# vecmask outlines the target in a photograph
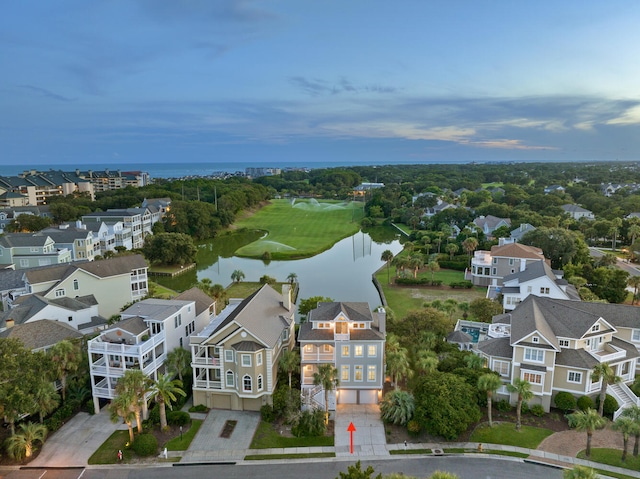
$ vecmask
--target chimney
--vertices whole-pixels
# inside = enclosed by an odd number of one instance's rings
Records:
[[[385,309],[381,306],[376,310],[377,321],[377,325],[380,332],[384,335],[386,335],[386,313]]]
[[[13,327],[15,323],[14,319],[8,318],[6,321],[6,329],[9,329]]]
[[[283,307],[289,311],[292,311],[291,284],[285,284],[282,286],[283,306]]]

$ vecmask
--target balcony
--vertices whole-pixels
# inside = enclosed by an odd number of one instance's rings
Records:
[[[213,389],[216,390],[221,390],[222,388],[222,383],[221,381],[205,380],[200,380],[196,379],[194,382],[193,388],[196,389],[205,389],[209,390]]]
[[[152,336],[146,341],[135,344],[127,344],[110,340],[104,334],[88,342],[88,353],[134,356],[141,357],[145,354],[151,351],[158,345],[164,343],[165,339],[165,332],[162,331]]]
[[[310,362],[319,363],[335,363],[335,351],[328,352],[324,352],[320,350],[317,350],[310,352],[305,351],[303,347],[301,362],[306,363]]]
[[[626,351],[607,343],[601,350],[589,351],[588,352],[601,363],[615,361],[615,360],[624,359],[626,356]]]

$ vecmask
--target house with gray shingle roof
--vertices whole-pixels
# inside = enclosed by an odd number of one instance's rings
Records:
[[[583,219],[581,218],[592,220],[596,218],[592,211],[585,209],[578,205],[574,204],[566,204],[561,206],[565,213],[572,217],[573,219],[578,220]]]
[[[491,237],[492,233],[497,229],[503,226],[511,227],[511,220],[508,218],[501,218],[491,215],[485,216],[479,216],[473,220],[473,224],[476,228],[484,233],[487,237]]]
[[[505,385],[497,391],[498,396],[515,403],[518,398],[508,392],[506,386],[517,378],[530,382],[534,397],[528,404],[541,404],[547,412],[553,404],[553,397],[560,391],[570,392],[577,397],[584,395],[595,397],[601,389],[601,382],[592,380],[591,373],[594,366],[601,363],[608,363],[622,380],[621,384],[607,386],[607,392],[617,400],[620,407],[614,418],[629,404],[638,404],[638,399],[626,385],[634,382],[640,343],[640,315],[637,308],[625,305],[593,303],[549,298],[530,295],[511,312],[493,318],[500,321],[495,325],[504,328],[509,325],[509,335],[478,342],[477,352],[486,359],[489,368],[499,373]]]
[[[24,274],[23,271],[6,268],[0,268],[0,298],[2,305],[2,309],[5,311],[10,308],[14,300],[24,293],[25,295],[28,291],[23,278]]]
[[[257,411],[265,404],[272,404],[272,396],[277,386],[278,364],[284,352],[293,349],[295,344],[294,314],[295,308],[291,299],[290,285],[283,285],[282,295],[268,285],[265,285],[245,299],[232,299],[227,307],[216,316],[199,332],[190,337],[193,375],[193,405],[203,404],[210,408]]]
[[[471,261],[471,268],[465,275],[466,279],[470,279],[474,285],[481,286],[501,286],[505,276],[524,270],[530,264],[535,262],[546,261],[543,252],[540,248],[525,245],[518,243],[507,243],[501,242],[501,244],[492,246],[491,251],[481,250],[475,251]]]
[[[84,337],[80,332],[72,327],[62,322],[41,319],[36,321],[17,325],[0,332],[0,338],[11,338],[20,340],[26,348],[36,351],[46,351],[54,345],[63,340],[80,340]]]
[[[301,349],[301,385],[306,407],[325,407],[324,391],[321,386],[314,386],[314,375],[321,364],[331,363],[337,370],[339,382],[337,390],[329,391],[329,411],[335,410],[336,404],[377,404],[381,398],[384,381],[384,349],[386,337],[386,313],[382,307],[373,314],[367,302],[330,302],[318,304],[316,309],[310,311],[306,322],[300,326],[298,337]]]
[[[49,236],[44,234],[40,235],[35,235],[32,233],[6,233],[0,237],[0,264],[4,264],[13,265],[15,269],[27,269],[39,266],[69,263],[72,259],[70,250],[66,248],[57,248],[54,240]]]
[[[20,194],[27,197],[27,204],[34,206],[47,204],[51,196],[64,196],[76,193],[87,193],[93,201],[95,199],[93,186],[91,182],[79,176],[74,172],[66,172],[54,169],[47,171],[28,170],[16,176],[0,176],[0,194],[11,192]]]
[[[563,277],[563,271],[554,271],[545,261],[536,261],[527,265],[524,271],[519,271],[504,277],[502,286],[498,288],[494,287],[489,287],[487,293],[487,297],[491,297],[492,293],[501,293],[503,298],[503,307],[506,312],[512,310],[530,294],[557,299],[563,299],[580,301],[580,297],[575,287],[567,282]]]
[[[199,333],[209,322],[211,318],[209,312],[214,300],[209,298],[208,303],[196,292],[190,290],[187,294],[183,294],[182,299],[145,299],[134,304],[122,312],[120,321],[116,322],[88,342],[89,366],[95,410],[98,414],[100,407],[100,399],[106,400],[115,398],[115,385],[128,369],[141,369],[149,378],[156,380],[159,373],[167,373],[165,363],[168,353],[178,348],[187,348],[190,335]]]

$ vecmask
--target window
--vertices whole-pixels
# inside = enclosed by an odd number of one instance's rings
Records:
[[[331,353],[332,351],[331,345],[328,344],[324,344],[326,345],[323,345],[323,352],[326,353]]]
[[[515,259],[513,258],[509,258],[509,265],[512,266],[514,265]]]
[[[342,365],[341,368],[341,381],[346,382],[344,381],[349,381],[349,366],[347,365]]]
[[[493,363],[493,370],[499,373],[501,377],[502,376],[505,377],[509,377],[510,373],[510,366],[509,362],[505,361],[494,360]]]
[[[569,340],[565,339],[560,339],[559,342],[560,347],[569,347]]]
[[[362,357],[363,355],[363,346],[361,345],[355,345],[354,348],[354,357]]]
[[[20,259],[20,266],[23,267],[28,267],[29,265],[29,260],[27,259]]]
[[[540,294],[548,294],[550,293],[550,289],[547,287],[540,287]]]
[[[350,346],[348,345],[343,345],[341,349],[341,356],[344,357],[349,357],[350,355]]]
[[[591,332],[598,332],[600,329],[600,325],[598,324],[594,324],[591,329]]]
[[[225,355],[225,361],[228,362],[234,362],[234,351],[232,350],[226,350],[224,351]]]
[[[244,376],[243,377],[243,392],[252,392],[252,380],[251,376],[247,375],[246,375]]]
[[[285,342],[286,341],[289,339],[289,329],[284,329],[282,334],[282,338]]]
[[[242,354],[241,357],[241,365],[244,367],[251,367],[252,363],[251,359],[251,355],[247,354]]]
[[[257,366],[261,366],[263,361],[263,356],[262,352],[259,352],[256,356],[256,362]],[[259,385],[259,389],[261,389],[260,387]]]
[[[635,343],[636,342],[640,341],[640,329],[634,329],[632,333],[632,339]]]
[[[523,379],[527,381],[532,384],[542,384],[542,375],[538,373],[536,373],[524,371],[523,374]]]
[[[313,345],[309,344],[305,345],[304,351],[307,353],[309,353],[313,352]]]
[[[497,268],[493,267],[495,268],[492,268],[492,273],[490,274],[495,275],[497,274]]]
[[[528,293],[532,293],[532,286],[530,285],[528,286],[527,287],[527,291]]]
[[[59,289],[55,290],[55,297],[57,298],[66,296],[65,295],[65,290],[63,289]]]
[[[79,283],[78,279],[74,279],[73,282],[73,289],[77,291],[79,288]]]
[[[544,362],[544,352],[545,351],[531,348],[525,348],[525,351],[524,356],[525,360],[537,362]]]
[[[368,365],[367,372],[367,381],[376,381],[376,366],[374,365]]]
[[[226,374],[226,386],[229,387],[234,387],[235,383],[234,382],[234,375],[233,371],[227,371]]]
[[[497,264],[498,260],[497,258],[493,258],[493,261],[492,259],[493,264]]]
[[[582,381],[582,374],[581,372],[573,371],[569,371],[568,374],[567,381],[571,383],[581,383]]]
[[[354,368],[354,380],[357,381],[363,381],[363,366],[361,365],[356,365]]]
[[[535,343],[539,343],[539,338],[537,337],[532,337],[532,342]]]
[[[263,377],[262,375],[258,375],[257,380],[257,387],[258,391],[262,391],[263,389]]]
[[[68,320],[69,322],[73,321],[73,316],[68,316]]]
[[[181,327],[181,315],[179,314],[175,317],[174,318],[174,326],[176,330],[180,325]]]
[[[368,357],[376,357],[377,355],[377,346],[375,345],[369,345],[368,348],[367,353]]]

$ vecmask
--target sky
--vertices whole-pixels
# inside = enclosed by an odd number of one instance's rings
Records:
[[[0,17],[0,174],[3,165],[96,163],[261,162],[277,167],[280,162],[328,161],[349,163],[441,163],[483,161],[597,161],[640,160],[640,1],[540,0],[533,2],[490,0],[60,0],[22,0],[4,3]]]

